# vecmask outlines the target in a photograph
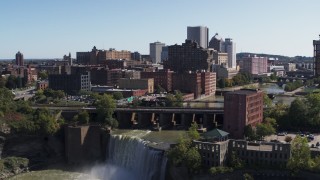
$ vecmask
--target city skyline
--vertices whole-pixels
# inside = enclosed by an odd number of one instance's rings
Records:
[[[222,38],[232,38],[237,45],[237,53],[241,52],[264,53],[291,56],[313,56],[312,40],[318,39],[320,25],[313,22],[320,13],[317,9],[320,2],[313,0],[307,2],[292,0],[257,2],[252,0],[236,1],[215,1],[203,0],[194,2],[190,1],[171,1],[151,2],[143,0],[133,1],[109,2],[101,0],[93,1],[74,0],[66,1],[61,0],[46,2],[36,0],[24,1],[12,0],[0,2],[0,19],[2,23],[2,31],[0,35],[0,59],[14,59],[15,54],[19,51],[23,53],[25,59],[36,58],[60,58],[65,54],[70,53],[75,59],[77,51],[89,51],[94,46],[100,49],[114,48],[120,50],[138,51],[143,54],[149,54],[149,43],[160,41],[167,45],[182,44],[187,38],[187,26],[205,26],[209,28],[209,40],[217,32]]]

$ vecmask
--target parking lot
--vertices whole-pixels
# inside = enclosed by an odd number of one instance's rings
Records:
[[[267,141],[276,140],[280,142],[285,142],[285,137],[288,136],[292,137],[293,140],[298,134],[290,133],[289,133],[286,135],[277,136],[279,135],[273,135],[265,137],[266,142]],[[313,134],[314,136],[314,140],[312,140],[309,142],[308,143],[310,147],[311,147],[313,143],[316,148],[316,144],[319,143],[320,143],[320,134]],[[320,146],[318,146],[319,147],[320,149]]]

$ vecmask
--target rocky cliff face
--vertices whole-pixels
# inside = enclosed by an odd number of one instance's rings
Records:
[[[41,137],[37,136],[17,135],[8,135],[4,143],[2,153],[2,157],[21,157],[29,159],[29,167],[33,169],[41,169],[46,166],[55,163],[64,161],[64,146],[62,140],[56,137]]]

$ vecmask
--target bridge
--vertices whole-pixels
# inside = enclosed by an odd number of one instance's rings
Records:
[[[299,80],[303,81],[304,82],[305,82],[309,79],[311,78],[299,77],[279,77],[279,79],[278,77],[279,81],[284,83],[287,82],[293,82]]]
[[[140,107],[136,108],[116,108],[113,116],[118,120],[119,124],[119,128],[130,129],[151,129],[155,130],[166,129],[188,129],[193,122],[200,124],[204,128],[211,129],[215,127],[219,127],[222,128],[223,122],[224,112],[223,108],[151,108],[149,107],[145,108]],[[47,107],[48,109],[55,110],[62,110],[62,116],[66,119],[70,119],[80,111],[85,110],[89,112],[90,116],[94,119],[96,116],[96,107]],[[35,108],[42,108],[40,107],[32,107]]]

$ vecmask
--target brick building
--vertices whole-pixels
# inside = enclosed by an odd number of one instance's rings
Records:
[[[20,66],[24,66],[24,59],[23,55],[19,50],[16,54],[15,58],[16,64],[16,65]]]
[[[96,64],[100,64],[107,60],[114,59],[125,59],[130,60],[131,58],[131,53],[132,52],[123,50],[121,51],[116,51],[115,49],[103,50],[99,50],[94,46],[92,50],[88,52],[78,52],[76,53],[77,59],[77,63],[82,64],[89,64],[93,65]]]
[[[207,96],[210,95],[215,94],[216,88],[216,73],[210,72],[202,72],[201,75],[201,88],[202,92],[201,93]]]
[[[164,63],[164,68],[166,69],[170,69],[176,72],[182,73],[184,72],[191,71],[195,72],[201,70],[210,71],[211,64],[213,64],[214,58],[213,59],[214,50],[206,49],[201,48],[195,41],[187,40],[181,45],[173,45],[168,47],[168,61]]]
[[[121,78],[119,81],[119,88],[122,89],[147,89],[149,94],[154,92],[154,79],[151,78],[147,79],[129,79]]]
[[[226,93],[224,97],[224,120],[223,129],[229,133],[234,138],[244,138],[244,130],[245,126],[250,125],[254,128],[257,124],[262,122],[263,118],[263,92],[259,90],[247,89],[244,89]]]
[[[123,69],[127,67],[127,62],[123,60],[117,59],[111,59],[109,60],[103,61],[103,65],[104,64],[108,66],[108,69]]]
[[[39,90],[44,90],[48,88],[49,86],[49,85],[48,81],[38,81],[36,85],[36,89]]]
[[[91,83],[94,85],[102,85],[113,86],[118,85],[119,79],[122,78],[122,73],[121,69],[114,69],[110,70],[106,68],[100,67],[95,67],[90,70],[91,74]]]
[[[68,94],[75,94],[79,93],[80,90],[86,91],[90,91],[91,89],[90,72],[85,72],[87,73],[79,74],[53,74],[49,75],[49,88],[53,89],[54,90],[62,90]]]
[[[210,72],[192,73],[188,72],[190,73],[175,73],[173,74],[172,83],[172,89],[174,90],[178,90],[184,93],[194,93],[194,99],[199,98],[202,94],[206,95],[210,95],[215,94],[216,88],[216,78],[215,73]]]
[[[243,72],[247,72],[253,75],[261,75],[268,72],[268,58],[266,57],[245,57],[238,61],[240,67],[240,71]]]
[[[172,87],[172,80],[173,72],[169,70],[161,70],[163,71],[149,72],[141,72],[140,77],[143,79],[149,78],[153,78],[154,80],[154,86],[156,89],[159,84],[162,88],[164,88],[167,92],[171,92],[173,90]]]
[[[174,73],[173,76],[172,80],[173,80],[172,86],[173,90],[178,90],[184,93],[194,93],[194,97],[195,99],[199,97],[200,97],[202,89],[201,88],[201,74],[199,73]]]

